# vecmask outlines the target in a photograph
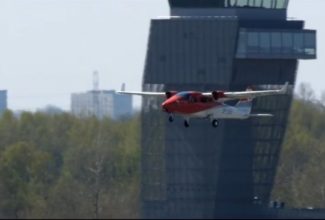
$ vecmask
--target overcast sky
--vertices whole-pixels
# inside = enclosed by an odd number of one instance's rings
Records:
[[[55,105],[66,110],[70,110],[70,93],[85,91],[92,88],[92,72],[98,69],[101,89],[119,89],[122,82],[126,82],[128,90],[140,90],[142,79],[150,19],[159,16],[169,14],[167,0],[0,0],[0,89],[8,89],[8,104],[10,109],[17,110],[34,110],[50,104]],[[324,90],[325,72],[325,63],[323,59],[325,32],[324,16],[325,0],[290,0],[288,16],[306,21],[306,29],[318,29],[318,59],[310,61],[300,60],[298,76],[298,82],[308,82],[319,93]],[[139,106],[138,98],[134,105]]]

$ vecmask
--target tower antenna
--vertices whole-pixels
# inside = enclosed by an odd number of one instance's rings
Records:
[[[96,69],[93,73],[93,89],[94,91],[98,91],[99,89],[99,74],[97,70]]]

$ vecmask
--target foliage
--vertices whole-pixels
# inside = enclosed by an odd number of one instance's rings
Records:
[[[138,218],[139,176],[139,123],[138,116],[132,119],[120,121],[113,121],[109,119],[99,120],[95,118],[88,118],[80,119],[65,113],[59,114],[31,113],[23,112],[18,119],[8,110],[0,119],[0,218]]]
[[[325,119],[325,104],[315,99],[315,95],[310,86],[302,84],[292,106],[287,130],[279,163],[273,194],[273,199],[287,202],[287,206],[305,208],[311,206],[317,208],[325,208]]]

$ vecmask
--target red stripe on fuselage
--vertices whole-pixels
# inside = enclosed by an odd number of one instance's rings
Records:
[[[177,95],[179,94],[173,96],[167,100],[162,104],[162,108],[166,111],[170,113],[189,114],[191,114],[207,110],[216,106],[220,105],[220,103],[214,101],[212,97],[207,97],[198,92],[189,92],[184,94],[188,94],[188,96],[186,99],[184,96]]]

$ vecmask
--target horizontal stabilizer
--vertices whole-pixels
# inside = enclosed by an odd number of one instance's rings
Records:
[[[272,117],[275,115],[269,114],[250,114],[250,117]]]

